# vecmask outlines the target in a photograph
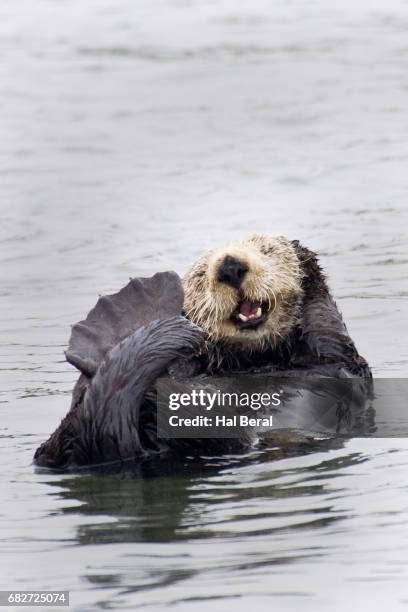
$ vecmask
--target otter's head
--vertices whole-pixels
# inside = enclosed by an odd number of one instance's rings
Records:
[[[253,235],[243,240],[230,243],[226,246],[209,252],[200,258],[184,278],[185,301],[184,308],[187,316],[206,331],[211,341],[247,351],[257,351],[276,346],[287,337],[298,321],[302,296],[301,280],[302,274],[299,261],[292,243],[283,237],[272,237],[264,235]]]

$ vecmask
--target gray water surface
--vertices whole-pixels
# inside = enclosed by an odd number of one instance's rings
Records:
[[[200,611],[295,610],[405,610],[408,606],[408,441],[399,439],[354,440],[302,456],[251,455],[244,461],[229,457],[171,476],[135,478],[130,475],[59,475],[35,469],[30,462],[35,448],[53,431],[68,408],[76,373],[63,358],[71,324],[85,316],[100,294],[116,291],[131,277],[173,268],[182,274],[202,250],[254,231],[285,235],[318,251],[350,332],[377,377],[407,376],[408,74],[408,4],[401,0],[362,2],[287,1],[97,0],[3,0],[0,4],[0,224],[1,292],[0,401],[1,420],[0,589],[70,589],[72,611],[104,609]]]

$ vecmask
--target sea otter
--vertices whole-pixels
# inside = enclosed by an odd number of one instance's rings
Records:
[[[371,378],[367,362],[359,355],[330,293],[316,254],[294,241],[281,237],[254,235],[205,254],[196,262],[182,280],[173,272],[159,273],[148,279],[134,279],[116,295],[101,297],[86,319],[73,327],[66,359],[82,372],[75,387],[70,411],[52,436],[37,449],[34,460],[38,465],[62,469],[71,469],[103,462],[145,458],[173,452],[178,454],[231,452],[248,443],[248,439],[238,440],[164,440],[157,438],[155,381],[164,374],[194,381],[194,377],[266,371],[280,376],[309,375],[340,378],[354,377]]]

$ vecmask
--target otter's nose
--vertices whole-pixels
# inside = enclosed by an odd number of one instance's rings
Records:
[[[231,256],[227,255],[223,260],[220,265],[218,271],[218,281],[222,282],[231,286],[237,289],[240,287],[248,270],[247,265]]]

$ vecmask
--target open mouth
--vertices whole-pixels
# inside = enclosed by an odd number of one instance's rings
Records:
[[[238,302],[237,307],[231,316],[231,319],[239,329],[254,329],[258,327],[266,321],[268,313],[268,303],[257,301],[251,301],[247,299],[243,299]]]

